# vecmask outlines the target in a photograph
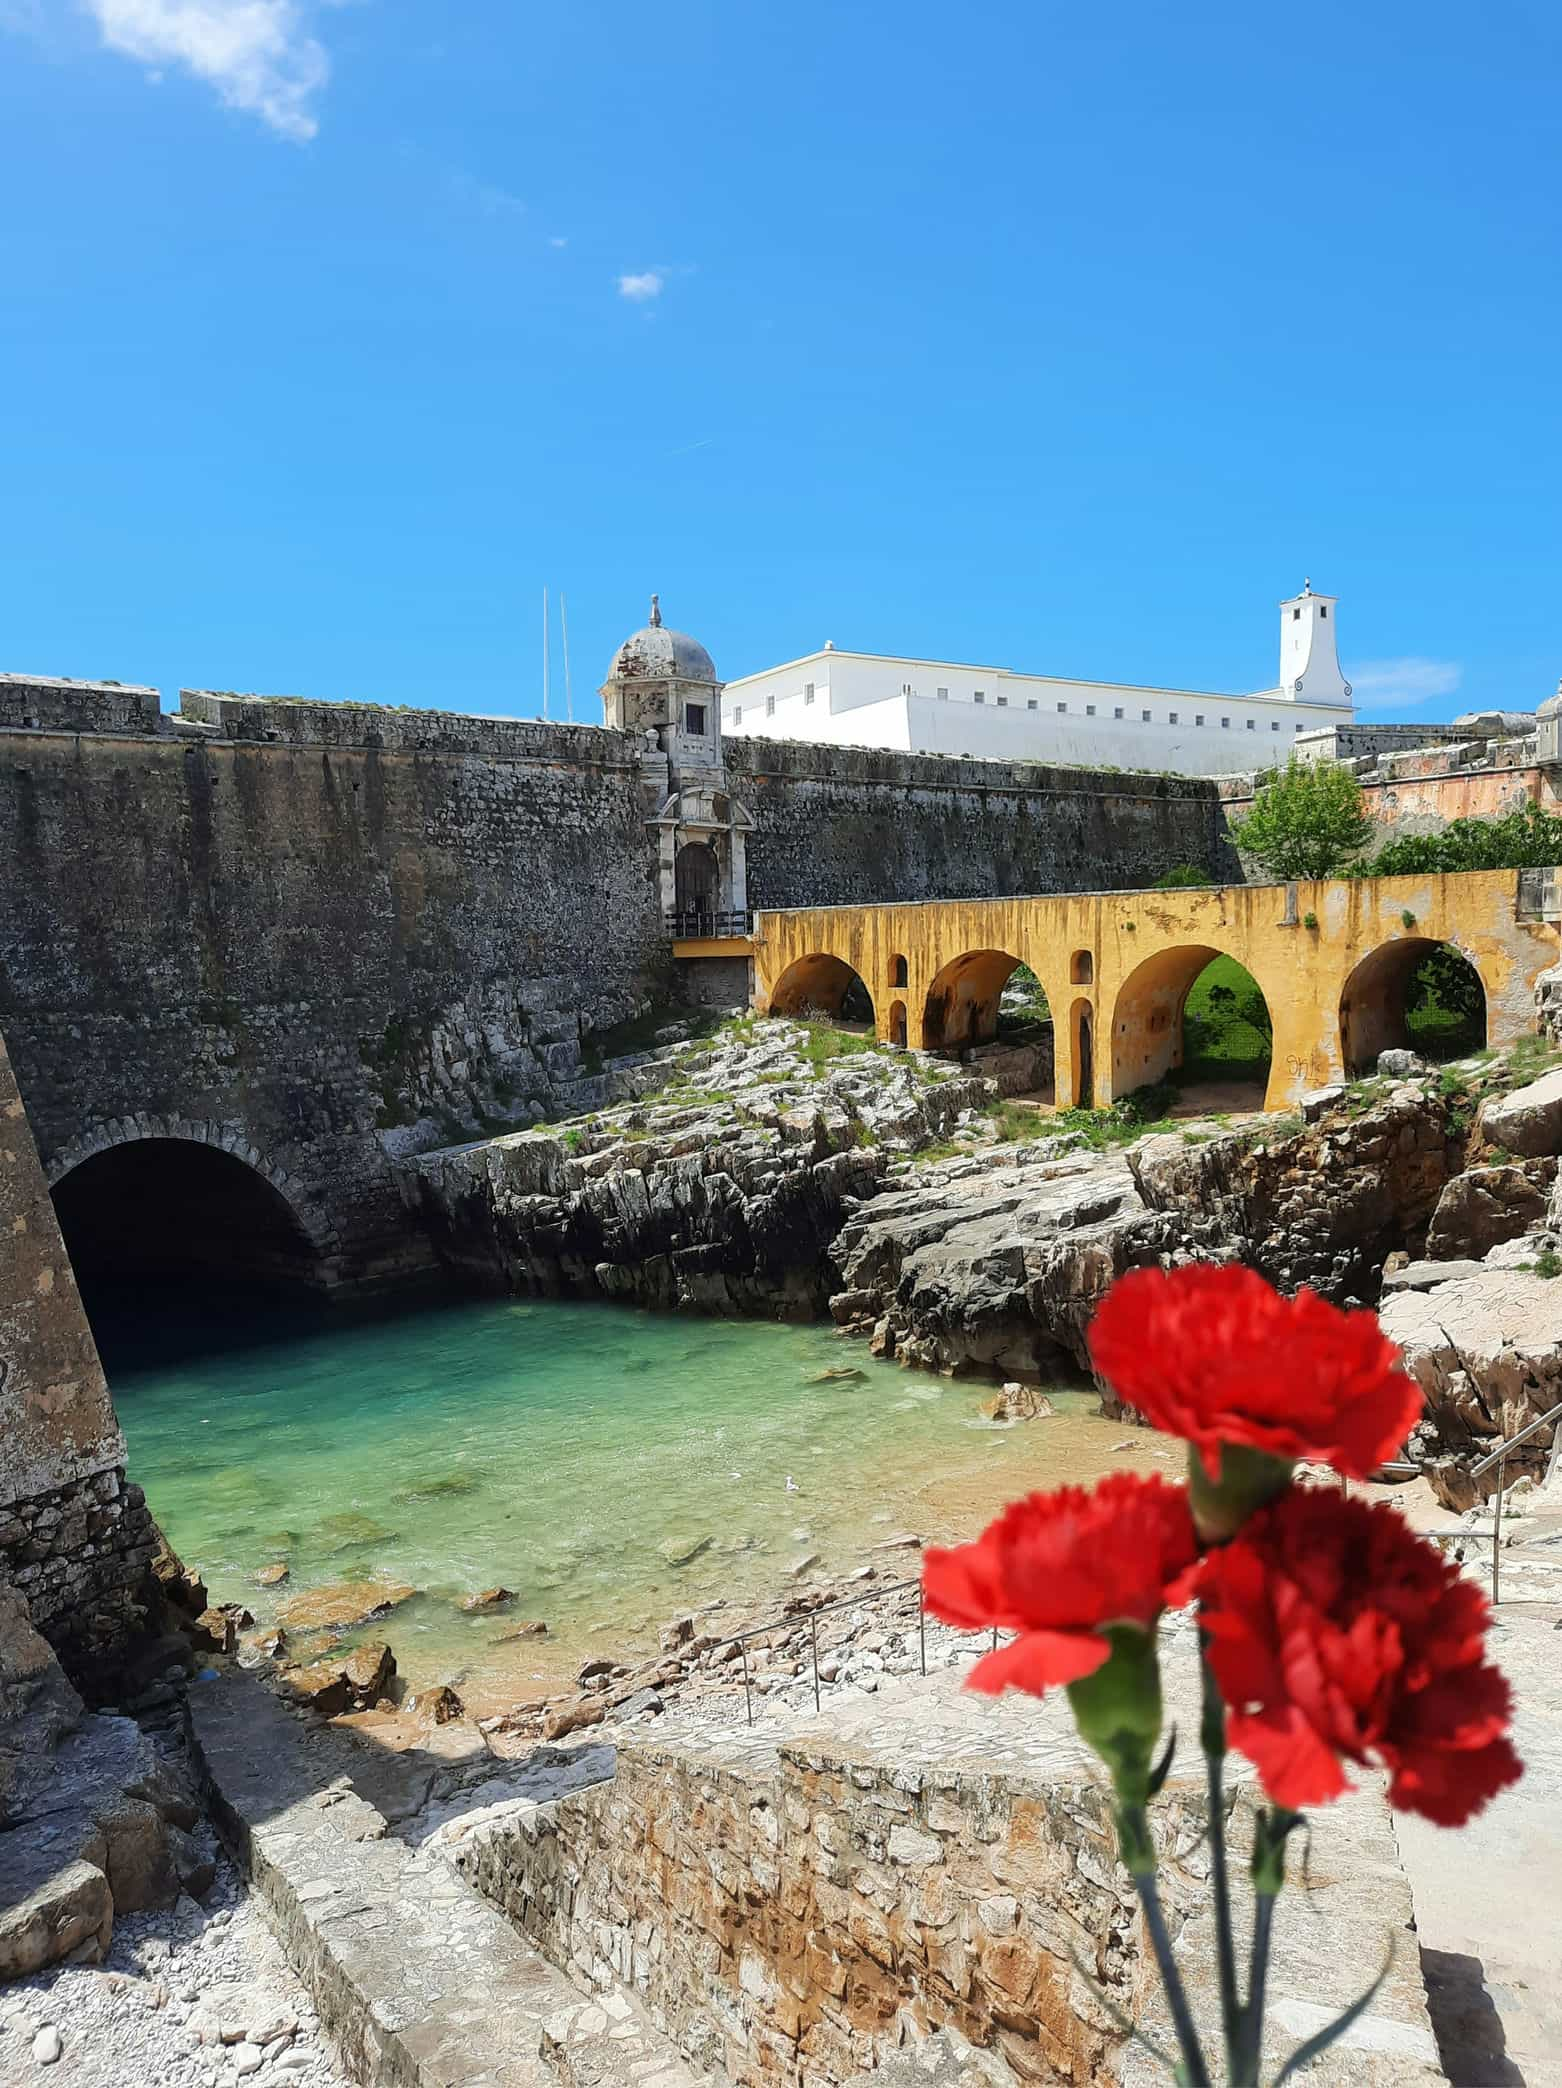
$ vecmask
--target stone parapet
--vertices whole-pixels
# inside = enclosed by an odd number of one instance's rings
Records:
[[[0,675],[0,730],[10,729],[80,733],[155,734],[160,730],[159,693],[154,687],[6,673]]]
[[[181,689],[179,720],[208,728],[221,738],[253,742],[378,750],[396,753],[473,754],[499,759],[548,760],[594,767],[665,770],[665,759],[646,735],[591,726],[413,708]]]

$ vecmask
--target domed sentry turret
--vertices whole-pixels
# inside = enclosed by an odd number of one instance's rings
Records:
[[[696,639],[663,625],[658,597],[653,595],[648,623],[618,646],[602,690],[606,725],[618,729],[655,732],[665,751],[685,764],[720,764],[720,701],[722,686],[709,653]]]

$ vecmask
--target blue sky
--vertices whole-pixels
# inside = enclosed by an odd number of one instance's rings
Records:
[[[1562,291],[1557,270],[1562,21],[1546,0],[1356,7],[932,5],[700,0],[536,10],[487,0],[0,0],[8,319],[0,345],[6,492],[0,511],[0,667],[157,682],[534,713],[540,701],[540,590],[567,592],[577,715],[600,717],[593,692],[652,587],[730,677],[823,643],[1237,692],[1274,679],[1278,600],[1303,579],[1341,597],[1341,653],[1368,715],[1434,719],[1487,703],[1532,708],[1562,672]]]

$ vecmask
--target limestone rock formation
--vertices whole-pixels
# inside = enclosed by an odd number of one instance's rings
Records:
[[[1336,1111],[1292,1135],[1185,1132],[1149,1136],[1123,1153],[1058,1152],[1046,1143],[914,1167],[846,1222],[834,1246],[843,1286],[830,1303],[838,1323],[867,1332],[878,1352],[946,1371],[982,1371],[1035,1380],[1090,1368],[1085,1335],[1101,1295],[1128,1268],[1191,1259],[1242,1260],[1288,1290],[1305,1282],[1336,1302],[1367,1302],[1376,1294],[1378,1269],[1392,1247],[1421,1244],[1440,1191],[1458,1160],[1442,1102],[1422,1087],[1405,1087],[1358,1116]]]
[[[1520,1088],[1487,1099],[1480,1108],[1477,1129],[1485,1143],[1523,1157],[1562,1154],[1562,1069],[1556,1069]]]
[[[1443,1189],[1426,1236],[1427,1255],[1434,1260],[1482,1256],[1494,1246],[1521,1236],[1546,1216],[1548,1175],[1555,1163],[1531,1162],[1524,1164],[1472,1168],[1452,1178]]]
[[[673,1083],[653,1101],[619,1108],[576,1125],[423,1155],[403,1168],[404,1193],[422,1216],[445,1263],[484,1288],[541,1295],[608,1296],[648,1305],[725,1312],[820,1312],[838,1285],[829,1248],[851,1207],[878,1189],[892,1155],[949,1133],[963,1113],[993,1100],[991,1083],[900,1054],[863,1047],[815,1064],[807,1029],[776,1020],[759,1036],[673,1049]]]
[[[1384,1330],[1402,1349],[1406,1367],[1425,1392],[1429,1418],[1418,1433],[1417,1447],[1439,1499],[1460,1511],[1496,1489],[1495,1470],[1477,1484],[1468,1478],[1468,1465],[1562,1399],[1562,1284],[1522,1269],[1487,1269],[1428,1290],[1397,1290],[1380,1309]],[[1507,1458],[1507,1484],[1524,1474],[1540,1477],[1549,1462],[1551,1430],[1545,1430]]]
[[[285,1630],[343,1630],[373,1618],[409,1600],[418,1591],[409,1584],[371,1579],[327,1584],[301,1592],[282,1605],[278,1620]]]
[[[198,1806],[180,1774],[127,1718],[87,1713],[45,1641],[33,1630],[26,1606],[16,1591],[0,1583],[0,1979],[24,1977],[66,1956],[97,1963],[108,1947],[115,1914],[173,1905],[181,1889],[179,1831],[195,1824]]]

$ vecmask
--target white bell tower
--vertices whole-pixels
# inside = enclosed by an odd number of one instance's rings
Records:
[[[1326,704],[1349,704],[1352,694],[1351,686],[1341,674],[1336,647],[1336,598],[1315,593],[1306,579],[1301,594],[1281,603],[1279,693],[1282,697]]]

